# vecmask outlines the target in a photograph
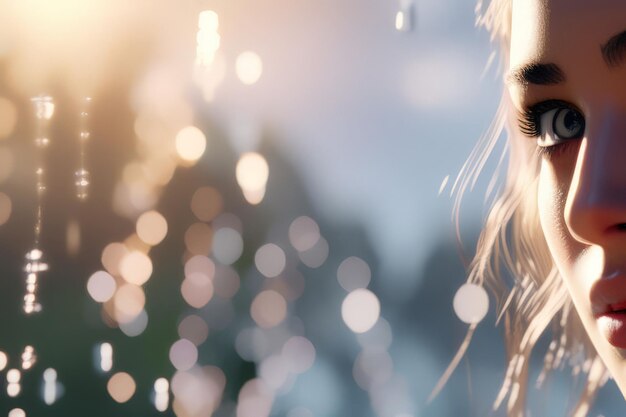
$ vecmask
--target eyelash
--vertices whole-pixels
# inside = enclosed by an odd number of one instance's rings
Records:
[[[561,100],[547,100],[531,106],[522,112],[518,120],[521,133],[530,138],[537,139],[541,134],[541,118],[543,114],[551,110],[562,108],[575,109],[571,104]],[[561,154],[571,146],[569,146],[577,141],[567,140],[551,146],[537,146],[536,151],[540,156],[553,157]]]

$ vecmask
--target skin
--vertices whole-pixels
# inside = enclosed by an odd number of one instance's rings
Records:
[[[541,225],[553,259],[566,284],[587,333],[622,392],[626,397],[626,343],[607,334],[607,324],[598,314],[592,293],[599,283],[610,281],[616,291],[626,293],[626,211],[626,59],[618,65],[608,66],[599,49],[612,37],[626,30],[626,0],[513,0],[513,13],[510,55],[510,72],[530,63],[554,63],[564,71],[565,81],[552,85],[541,85],[509,81],[507,86],[513,103],[518,111],[542,101],[552,99],[563,100],[581,111],[585,119],[584,134],[550,156],[542,156],[539,181],[538,204]],[[525,137],[518,131],[514,138],[536,146],[537,139]]]

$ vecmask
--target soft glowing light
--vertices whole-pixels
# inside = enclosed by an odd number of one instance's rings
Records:
[[[274,327],[279,324],[285,319],[287,311],[287,304],[282,295],[275,291],[271,290],[267,290],[261,292],[256,296],[251,305],[251,316],[260,328],[269,328]]]
[[[357,289],[348,294],[342,304],[342,317],[346,325],[355,333],[363,333],[369,330],[375,325],[379,318],[380,314],[380,303],[375,294],[368,290],[364,289]]]
[[[3,371],[6,367],[8,363],[8,357],[5,352],[0,351],[0,371]]]
[[[15,105],[9,100],[0,96],[0,113],[2,116],[0,119],[0,140],[9,137],[13,132],[17,123],[17,110]]]
[[[266,383],[275,391],[281,389],[287,382],[289,375],[289,369],[288,365],[280,355],[272,355],[262,361],[259,367],[259,375],[265,383]]]
[[[49,368],[44,371],[43,377],[44,381],[43,395],[44,401],[46,405],[52,405],[56,401],[58,397],[57,386],[57,372],[53,368]]]
[[[300,252],[306,251],[314,247],[320,238],[320,230],[318,225],[312,218],[305,216],[301,216],[294,220],[289,227],[289,238],[290,242],[295,249]]]
[[[455,312],[461,321],[470,324],[474,324],[479,322],[484,318],[488,311],[489,303],[488,295],[483,287],[475,284],[467,283],[459,288],[454,297],[453,302],[453,307]]]
[[[397,13],[395,23],[396,30],[403,32],[407,32],[413,30],[414,11],[414,7],[413,0],[400,0],[400,9]]]
[[[22,362],[22,369],[24,370],[28,370],[32,368],[35,364],[37,360],[37,356],[33,347],[31,346],[26,346],[21,356]]]
[[[115,308],[115,317],[118,322],[129,322],[135,319],[142,311],[145,305],[145,294],[141,287],[131,284],[123,284],[116,292],[113,299]]]
[[[10,410],[8,414],[8,417],[26,417],[26,414],[24,410],[19,408],[15,408],[15,409]]]
[[[7,372],[6,376],[7,382],[11,384],[12,383],[19,383],[21,379],[21,373],[19,370],[15,369],[11,369]]]
[[[208,222],[214,219],[223,209],[223,199],[219,191],[212,187],[200,187],[194,193],[191,200],[191,209],[195,216],[201,221]]]
[[[36,117],[41,120],[47,120],[51,119],[54,113],[55,106],[52,97],[40,95],[31,99],[35,106]]]
[[[272,391],[268,385],[261,379],[252,379],[244,384],[239,393],[237,408],[236,413],[237,417],[268,417],[270,414],[274,400]]]
[[[259,204],[263,201],[266,191],[265,187],[260,189],[242,189],[242,192],[247,202],[252,205],[257,205]]]
[[[192,368],[197,363],[198,355],[198,351],[195,345],[190,341],[186,339],[180,339],[171,346],[169,353],[169,357],[170,361],[175,368],[180,371],[186,371]]]
[[[196,255],[187,260],[184,268],[185,276],[189,276],[196,273],[204,275],[211,279],[213,279],[216,270],[216,266],[212,260],[206,256],[200,255]]]
[[[241,234],[236,230],[229,228],[221,228],[214,233],[213,240],[213,255],[217,261],[224,265],[230,265],[239,259],[243,252],[243,245],[244,243]]]
[[[261,77],[263,70],[263,66],[261,58],[255,53],[247,50],[239,55],[236,60],[236,73],[238,77],[243,84],[250,85],[255,84]]]
[[[163,378],[160,378],[155,381],[154,386],[154,404],[157,411],[163,412],[167,410],[169,403],[169,383],[167,379]]]
[[[21,387],[20,383],[21,377],[21,372],[16,369],[11,369],[6,373],[7,387],[7,395],[10,397],[14,397],[18,396],[21,391]]]
[[[265,244],[256,251],[255,258],[255,264],[260,273],[269,278],[275,277],[281,274],[285,268],[286,264],[286,257],[284,251],[278,246],[274,244]]]
[[[153,246],[159,244],[165,237],[167,235],[168,227],[166,219],[159,213],[153,210],[143,213],[138,219],[136,225],[136,232],[140,239],[147,244]]]
[[[201,158],[206,149],[207,143],[204,133],[196,127],[192,126],[188,126],[179,131],[176,137],[176,149],[179,157],[186,162],[194,162]]]
[[[316,351],[314,345],[309,340],[304,337],[298,336],[294,336],[289,339],[282,348],[282,355],[289,367],[290,372],[298,374],[305,372],[313,366],[316,355]]]
[[[124,322],[119,323],[120,330],[127,336],[132,337],[136,337],[143,333],[147,327],[149,319],[146,311],[142,310],[139,314],[130,321]]]
[[[341,286],[347,291],[352,291],[359,288],[365,288],[369,285],[371,278],[371,271],[368,264],[363,259],[353,256],[345,259],[338,268],[337,273],[337,279]]]
[[[99,365],[100,369],[104,372],[108,372],[112,369],[113,363],[113,348],[111,344],[107,342],[103,342],[99,347]]]
[[[181,339],[186,339],[198,346],[205,342],[209,333],[209,328],[205,320],[196,315],[190,315],[183,319],[178,326],[178,334]]]
[[[12,202],[9,196],[2,192],[0,192],[0,226],[6,223],[10,217],[12,210]]]
[[[104,271],[98,271],[92,274],[87,283],[87,290],[90,296],[97,302],[103,303],[111,299],[115,293],[117,286],[114,278],[108,273]]]
[[[123,257],[120,264],[120,272],[123,278],[129,283],[136,285],[143,285],[150,277],[153,271],[152,263],[149,257],[144,253],[137,251],[132,251]]]
[[[184,238],[185,244],[189,252],[195,255],[207,255],[211,249],[212,241],[214,240],[213,231],[210,226],[204,223],[194,223],[186,230]]]
[[[186,277],[181,284],[181,293],[185,301],[191,306],[195,308],[202,308],[210,301],[214,293],[213,284],[210,278],[203,274],[199,273],[193,273]]]
[[[236,178],[239,185],[243,189],[252,191],[265,189],[269,175],[269,167],[267,162],[263,156],[255,152],[250,152],[242,155],[239,160],[236,167]]]
[[[107,384],[107,390],[109,394],[113,399],[115,401],[119,403],[124,403],[130,400],[134,394],[136,389],[136,385],[132,376],[124,372],[120,372],[113,375],[109,380]]]
[[[303,264],[311,268],[317,268],[323,265],[327,259],[329,254],[329,246],[327,240],[321,237],[317,242],[311,249],[298,253],[298,255]]]
[[[129,251],[124,244],[118,242],[107,244],[102,253],[101,260],[103,265],[108,272],[113,275],[120,275],[120,265],[122,260],[126,255]]]
[[[217,13],[211,10],[205,10],[199,13],[199,19],[198,28],[205,29],[211,31],[217,31],[219,27],[219,17]]]

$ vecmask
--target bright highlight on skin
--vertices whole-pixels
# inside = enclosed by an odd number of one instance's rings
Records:
[[[488,311],[489,303],[488,295],[483,287],[475,284],[468,284],[461,286],[455,295],[453,301],[453,307],[455,312],[461,321],[470,324],[474,324],[478,323],[484,318]]]
[[[246,85],[254,85],[260,78],[263,71],[263,64],[261,58],[255,53],[251,51],[246,51],[239,55],[236,60],[236,74],[241,82]]]
[[[341,312],[343,320],[350,330],[356,333],[363,333],[371,329],[376,323],[380,316],[380,303],[377,296],[367,289],[357,289],[348,294],[342,304]]]

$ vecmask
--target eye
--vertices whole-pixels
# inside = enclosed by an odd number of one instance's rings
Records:
[[[540,134],[536,141],[539,147],[550,147],[561,144],[565,141],[569,140],[582,138],[585,128],[585,121],[584,117],[580,112],[573,108],[568,106],[560,106],[547,111],[540,115],[539,130]]]

